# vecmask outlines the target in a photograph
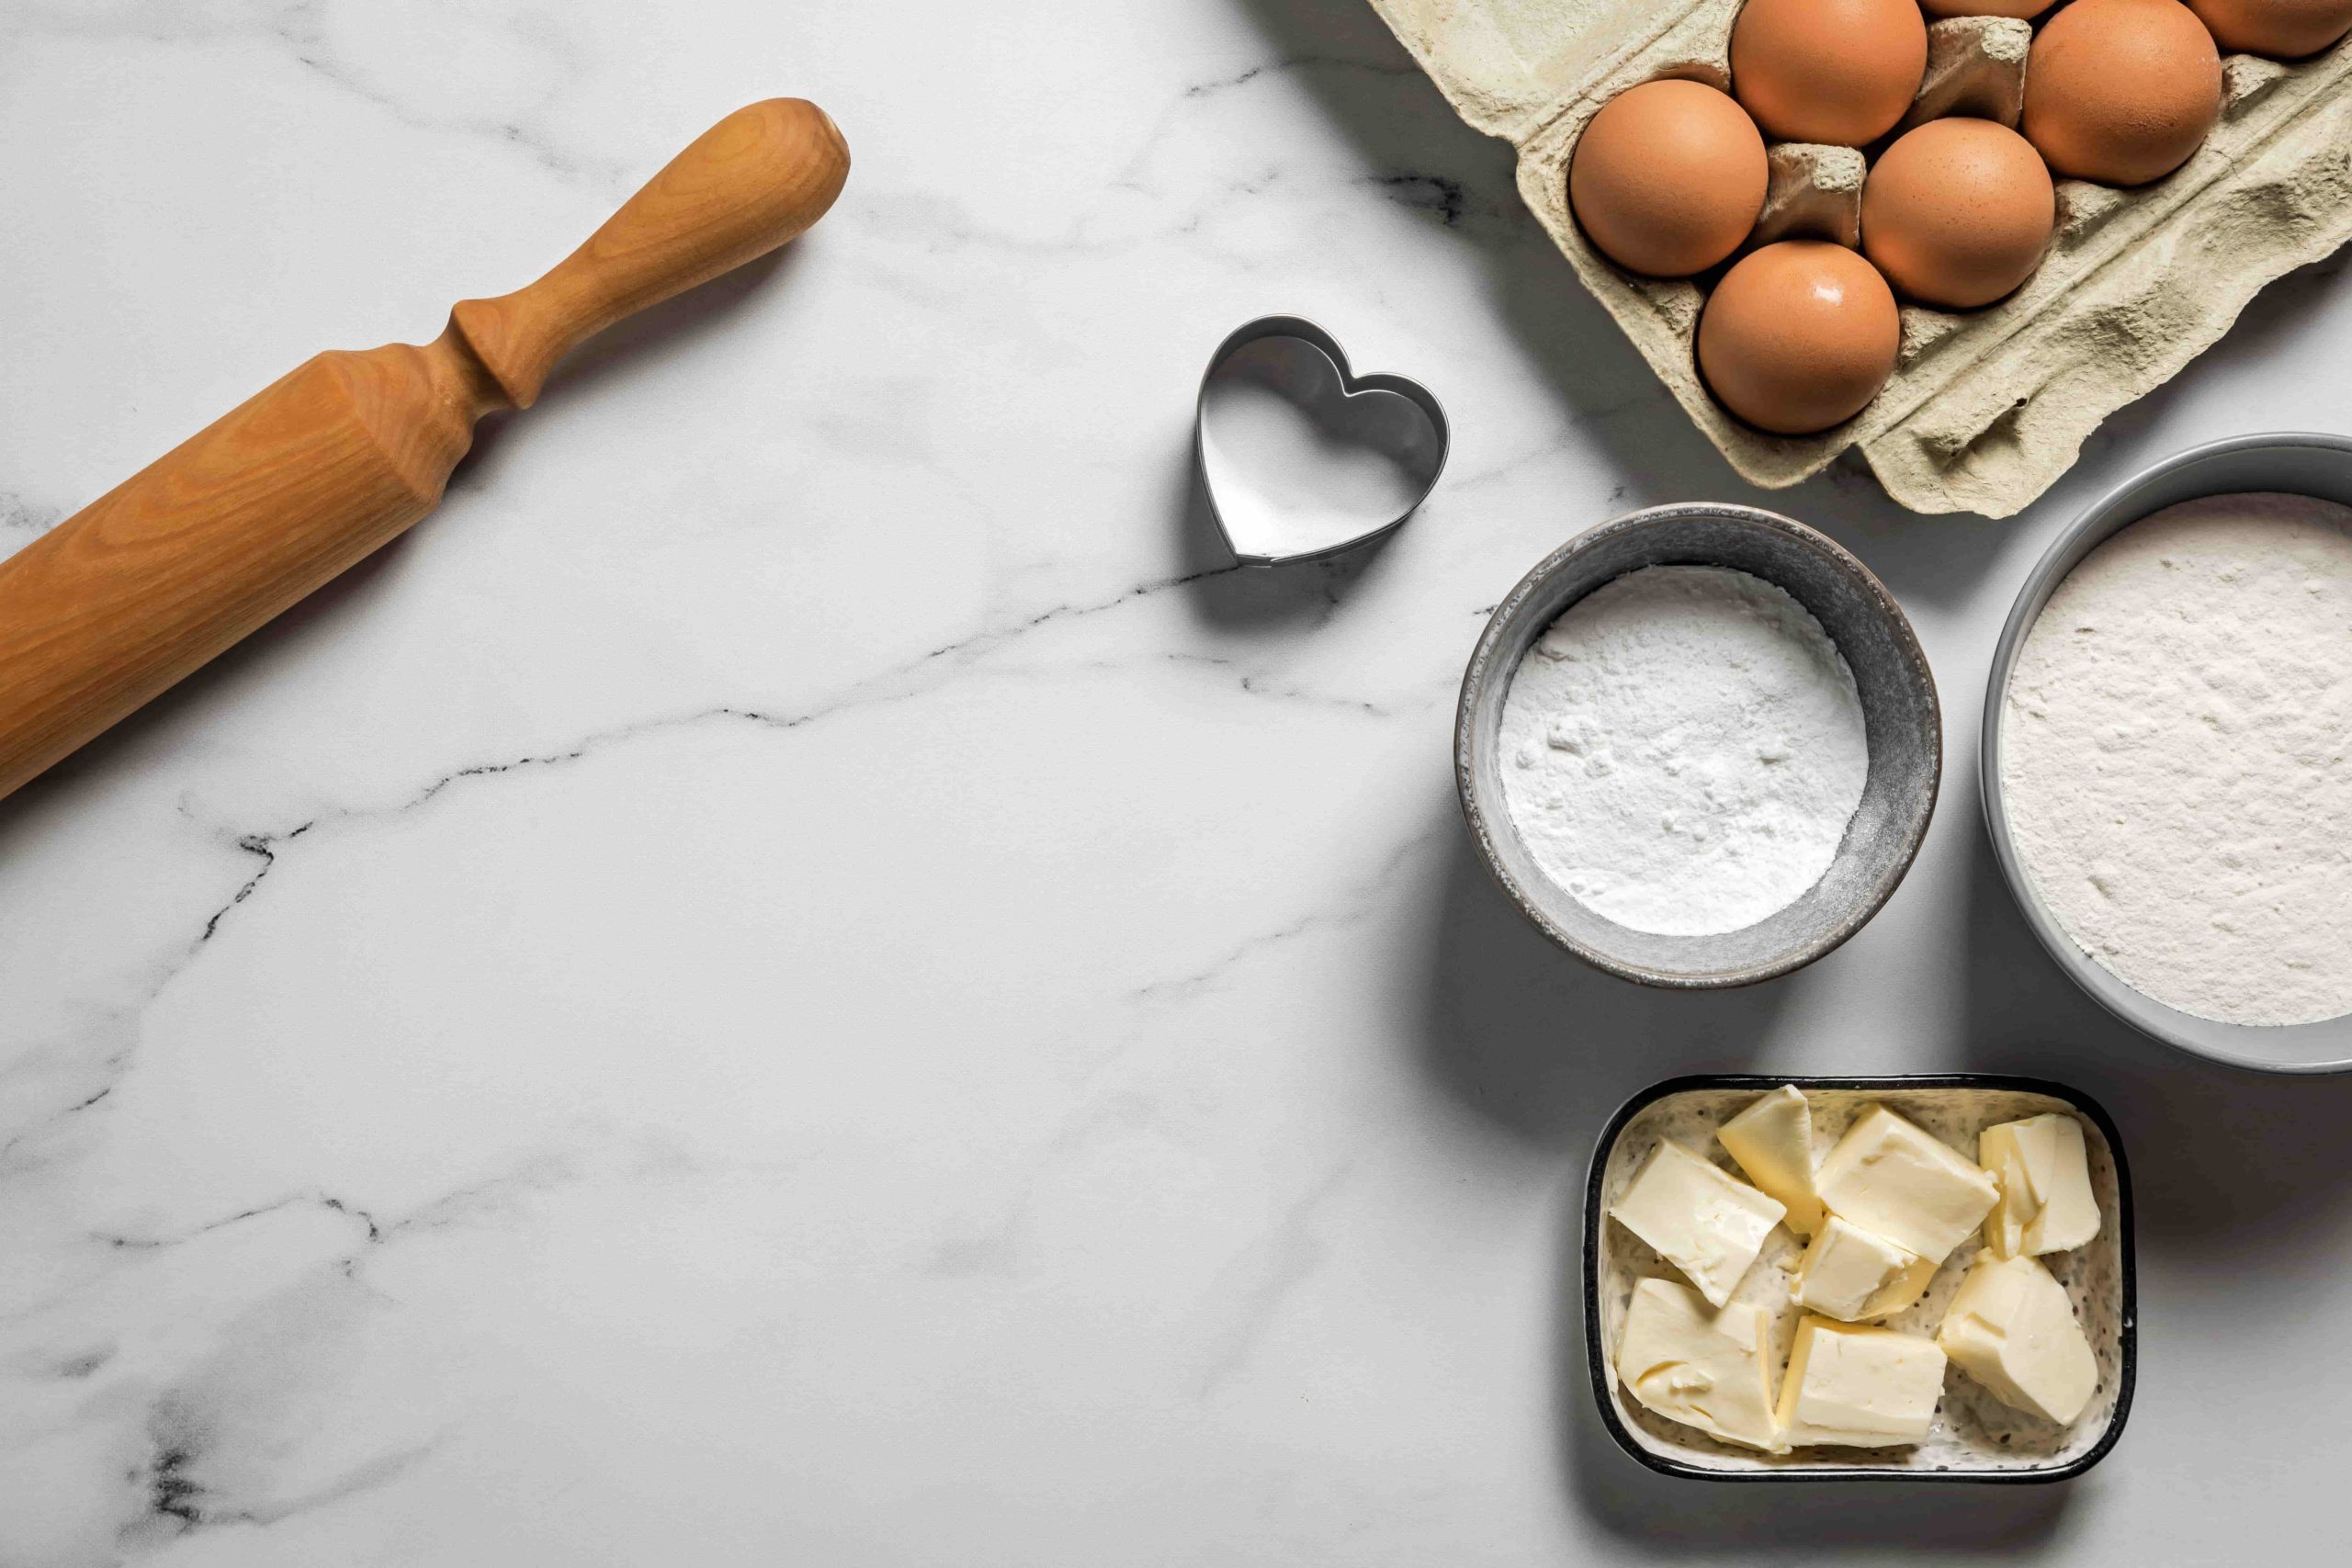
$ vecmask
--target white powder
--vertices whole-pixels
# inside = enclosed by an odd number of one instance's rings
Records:
[[[2059,586],[2025,640],[2005,696],[2003,778],[2009,825],[2033,886],[2075,942],[2131,986],[2176,1010],[2227,1022],[2285,1025],[2352,1013],[2352,510],[2298,495],[2239,494],[2184,502],[2130,525],[2093,550]]]
[[[1851,671],[1817,620],[1782,589],[1744,572],[1714,567],[1672,566],[1643,569],[1609,582],[1569,607],[1535,642],[1516,671],[1504,705],[1500,740],[1505,802],[1520,837],[1544,872],[1593,911],[1635,931],[1679,935],[1714,934],[1747,928],[1798,899],[1830,865],[1869,772],[1864,716]]]

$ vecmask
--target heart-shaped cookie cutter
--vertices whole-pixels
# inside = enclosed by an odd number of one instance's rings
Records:
[[[1272,567],[1327,558],[1351,550],[1387,536],[1408,520],[1433,490],[1443,471],[1450,447],[1450,428],[1443,408],[1435,396],[1411,378],[1388,373],[1355,374],[1337,339],[1317,323],[1295,315],[1269,315],[1249,321],[1227,335],[1214,352],[1204,372],[1196,400],[1194,456],[1212,520],[1238,565]],[[1325,357],[1334,371],[1343,400],[1377,394],[1390,394],[1412,404],[1428,421],[1435,457],[1417,493],[1393,516],[1338,539],[1287,552],[1264,548],[1239,536],[1220,505],[1207,447],[1208,404],[1218,373],[1240,349],[1267,339],[1294,339]]]

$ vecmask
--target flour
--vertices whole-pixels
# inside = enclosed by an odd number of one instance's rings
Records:
[[[1500,738],[1504,798],[1519,836],[1544,872],[1597,914],[1640,931],[1682,935],[1714,934],[1747,928],[1801,897],[1830,865],[1869,773],[1865,723],[1852,672],[1816,619],[1781,588],[1743,572],[1715,567],[1671,566],[1643,569],[1611,581],[1571,606],[1537,640],[1519,665],[1505,700]]]
[[[2030,631],[2009,680],[2003,716],[2003,777],[2009,826],[2033,886],[2075,943],[2136,989],[2183,1012],[2235,1023],[2285,1025],[2352,1013],[2352,509],[2295,495],[2239,494],[2184,502],[2128,526],[2094,550],[2063,581]]]

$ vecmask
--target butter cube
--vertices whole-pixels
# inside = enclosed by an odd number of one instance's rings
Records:
[[[1790,1446],[1820,1445],[1882,1447],[1917,1443],[1928,1436],[1941,1391],[1947,1356],[1933,1341],[1885,1329],[1843,1324],[1810,1315],[1799,1325],[1776,1409],[1784,1439]]]
[[[1811,1236],[1821,1227],[1823,1208],[1815,1188],[1810,1111],[1804,1095],[1792,1086],[1784,1086],[1759,1098],[1717,1130],[1717,1139],[1758,1188],[1785,1206],[1784,1224],[1798,1236]]]
[[[1785,1213],[1782,1205],[1675,1143],[1662,1141],[1610,1212],[1633,1233],[1684,1273],[1713,1306],[1723,1307],[1758,1255],[1768,1234]]]
[[[1923,1293],[1938,1267],[1936,1262],[1912,1253],[1834,1214],[1815,1235],[1800,1262],[1796,1284],[1796,1301],[1822,1315],[1849,1322],[1883,1317],[1911,1305]]]
[[[1955,1363],[2007,1405],[2064,1426],[2082,1414],[2097,1387],[2098,1373],[2095,1355],[2075,1317],[2065,1290],[2035,1258],[1982,1258],[1969,1269],[1939,1327],[1937,1341]]]
[[[2085,1137],[2080,1122],[2071,1115],[2052,1112],[1995,1126],[1979,1134],[1978,1161],[1996,1177],[2001,1196],[1984,1224],[1985,1246],[1998,1258],[2036,1255],[2077,1247],[2098,1235],[2101,1216],[2091,1187]]]
[[[1642,1404],[1666,1417],[1697,1427],[1722,1440],[1773,1452],[1781,1449],[1770,1383],[1767,1315],[1755,1306],[1738,1303],[1714,1310],[1690,1289],[1666,1280],[1645,1279],[1636,1284],[1618,1347],[1616,1371],[1626,1389]]]
[[[2000,1194],[1994,1178],[1913,1123],[1883,1107],[1873,1107],[1859,1119],[1825,1158],[1815,1176],[1815,1187],[1826,1209],[1915,1254],[1939,1262],[1984,1219]]]

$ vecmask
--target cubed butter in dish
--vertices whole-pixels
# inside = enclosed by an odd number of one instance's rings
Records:
[[[1932,1340],[1881,1328],[1845,1324],[1808,1315],[1798,1327],[1776,1409],[1782,1438],[1790,1446],[1819,1445],[1883,1447],[1918,1443],[1928,1436],[1941,1391],[1947,1356]]]
[[[1610,1212],[1633,1233],[1685,1274],[1714,1307],[1724,1306],[1756,1258],[1770,1230],[1784,1215],[1783,1205],[1669,1140],[1661,1142]]]
[[[1814,1237],[1798,1266],[1794,1294],[1799,1303],[1823,1315],[1849,1322],[1880,1318],[1909,1306],[1919,1298],[1935,1274],[1939,1263],[1910,1252],[1838,1216],[1831,1215]]]
[[[1824,1210],[1815,1189],[1810,1108],[1801,1090],[1786,1085],[1760,1097],[1717,1130],[1717,1139],[1755,1185],[1785,1207],[1784,1224],[1800,1237],[1812,1236],[1820,1227]]]
[[[2008,1406],[2064,1426],[2074,1421],[2087,1404],[2098,1381],[2096,1359],[2063,1287],[2036,1258],[1981,1257],[1965,1276],[1938,1331],[1938,1342],[1956,1364]]]
[[[1652,1278],[1636,1282],[1619,1345],[1616,1366],[1622,1383],[1642,1404],[1666,1417],[1695,1427],[1724,1441],[1773,1452],[1781,1448],[1772,1395],[1768,1352],[1769,1323],[1763,1311],[1742,1303],[1713,1309],[1692,1290],[1668,1280]]]
[[[2007,1258],[2067,1250],[2091,1241],[2098,1232],[2100,1218],[2089,1175],[2085,1135],[2080,1122],[2069,1115],[2052,1112],[1989,1127],[1979,1135],[1978,1162],[1996,1178],[2001,1195],[1984,1224],[1985,1245],[1996,1257]]]
[[[1815,1176],[1815,1187],[1827,1210],[1906,1250],[1939,1263],[1984,1220],[2000,1194],[1995,1179],[1918,1126],[1879,1105],[1863,1114],[1826,1156]]]

